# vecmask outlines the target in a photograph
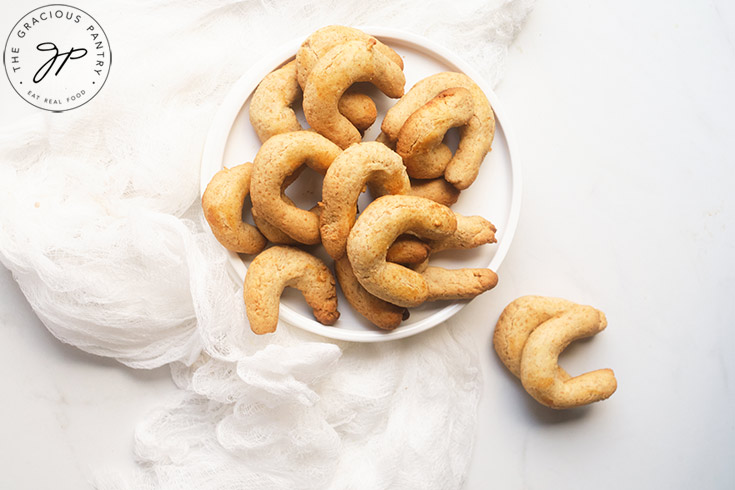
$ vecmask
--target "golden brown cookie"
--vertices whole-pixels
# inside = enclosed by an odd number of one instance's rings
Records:
[[[388,250],[386,260],[405,266],[409,266],[415,270],[417,265],[427,261],[430,253],[451,249],[465,249],[474,248],[482,245],[496,242],[495,232],[497,231],[493,224],[480,216],[467,217],[455,213],[458,225],[454,233],[446,238],[439,240],[422,240],[409,234],[400,236]],[[427,198],[446,206],[454,203],[459,193],[455,188],[442,179],[436,179],[428,181],[412,181],[412,185],[409,195]],[[379,189],[368,183],[372,196],[381,196]]]
[[[450,236],[437,240],[423,240],[408,234],[399,236],[387,252],[385,260],[409,267],[418,272],[423,272],[428,266],[428,259],[432,253],[453,249],[469,249],[496,242],[495,234],[496,228],[491,222],[479,216],[468,217],[454,213],[457,220],[457,228]]]
[[[299,242],[293,239],[279,228],[258,215],[256,210],[254,208],[252,211],[253,220],[259,231],[266,237],[268,241],[275,244],[294,245],[298,244]],[[287,204],[295,207],[295,205],[291,199],[283,193],[281,197]]]
[[[249,162],[229,169],[222,169],[211,180],[202,196],[202,206],[205,217],[215,237],[227,249],[238,253],[253,254],[260,252],[267,244],[266,240],[257,228],[242,221],[242,214],[244,202],[249,193],[253,164]]]
[[[327,171],[323,182],[321,206],[322,210],[320,224],[322,244],[331,257],[338,259],[344,255],[348,234],[355,220],[358,199],[368,181],[383,194],[403,194],[409,191],[410,183],[400,156],[378,142],[366,142],[353,145],[336,157]]]
[[[273,71],[263,79],[254,92],[251,101],[249,111],[250,121],[262,143],[273,135],[302,129],[292,105],[302,96],[302,90],[298,83],[296,75],[296,61],[292,61]],[[359,131],[364,131],[373,124],[377,116],[377,111],[372,99],[366,95],[349,89],[339,101],[338,109]]]
[[[345,297],[355,310],[372,323],[382,329],[387,330],[395,329],[401,322],[408,317],[408,310],[386,302],[372,295],[366,290],[362,286],[355,277],[348,258],[345,256],[335,261],[335,270],[337,278]]]
[[[422,155],[424,166],[431,169],[442,169],[437,175],[441,175],[452,158],[452,151],[448,146],[442,143],[439,143],[430,151]],[[396,151],[397,142],[390,140],[386,133],[381,132],[376,139],[376,141],[383,144],[392,150]],[[406,162],[404,158],[404,165]],[[458,192],[456,188],[454,190]]]
[[[447,166],[453,157],[450,150],[442,141],[447,131],[452,128],[463,126],[474,116],[473,96],[468,90],[460,87],[445,89],[414,112],[406,121],[399,132],[395,150],[404,160],[408,175],[413,178],[424,179],[431,179],[442,177]]]
[[[257,227],[269,242],[276,244],[293,245],[300,243],[295,240],[276,226],[270,223],[258,215],[255,209],[253,209],[253,219]],[[321,211],[319,206],[315,204],[309,211],[319,217]],[[288,205],[295,205],[289,197],[284,194],[283,193],[282,198]]]
[[[430,249],[432,253],[450,249],[468,249],[475,248],[479,246],[496,242],[496,228],[491,222],[480,216],[465,216],[455,213],[457,220],[457,228],[453,234],[443,239],[435,240],[429,242]]]
[[[408,194],[430,199],[446,206],[450,206],[456,203],[459,197],[460,192],[457,188],[450,184],[442,177],[434,179],[410,179],[411,183],[411,190]],[[395,152],[396,146],[396,141],[391,141],[390,137],[385,133],[381,131],[375,141],[383,144]],[[439,152],[431,153],[435,157],[445,161],[444,168],[451,158],[451,150],[444,145],[449,153],[448,157]],[[373,198],[380,197],[378,190],[369,185],[369,189]]]
[[[378,49],[374,39],[362,41],[349,41],[333,48],[321,57],[310,73],[304,88],[303,109],[308,123],[315,130],[343,148],[361,140],[360,132],[338,110],[339,99],[350,86],[358,82],[371,82],[389,97],[397,98],[402,96],[405,83],[405,78],[401,69]]]
[[[400,235],[388,249],[386,255],[386,261],[406,266],[416,265],[428,259],[431,248],[429,244],[411,235]]]
[[[335,47],[346,42],[360,40],[364,41],[374,40],[376,44],[376,49],[380,50],[385,56],[396,64],[402,71],[404,67],[402,58],[392,49],[367,33],[351,27],[335,25],[331,25],[319,29],[310,35],[300,47],[296,55],[296,59],[298,66],[298,83],[304,88],[309,74],[316,65],[321,57]]]
[[[467,268],[450,270],[438,267],[427,266],[421,274],[426,282],[428,289],[426,301],[471,299],[484,292],[496,286],[498,282],[498,275],[490,269],[473,269]]]
[[[253,219],[258,229],[268,241],[275,244],[290,245],[295,245],[299,243],[277,227],[264,219],[259,217],[254,211],[253,213]]]
[[[445,170],[444,175],[445,179],[460,190],[466,189],[476,179],[481,164],[485,156],[490,150],[494,134],[495,121],[492,109],[484,93],[469,77],[461,73],[443,72],[426,78],[414,85],[386,114],[381,126],[382,131],[390,141],[396,141],[402,128],[410,116],[441,92],[449,88],[460,87],[471,91],[474,108],[474,115],[460,131],[460,142],[457,151]]]
[[[267,75],[260,83],[252,95],[249,111],[250,121],[261,142],[265,142],[269,138],[274,135],[302,129],[294,111],[291,106],[301,95],[301,89],[298,84],[296,76],[296,62],[292,61]]]
[[[375,39],[362,31],[351,27],[332,25],[317,30],[306,39],[297,52],[296,57],[298,68],[298,83],[304,89],[309,74],[320,58],[333,48],[348,41]],[[347,118],[359,131],[363,132],[373,124],[377,117],[377,110],[375,104],[369,96],[351,87],[343,95],[340,99],[338,105],[339,112]],[[376,40],[379,49],[388,57],[396,62],[403,69],[402,59],[392,49]]]
[[[257,209],[253,208],[252,211],[253,220],[258,228],[268,241],[275,244],[294,245],[299,243],[279,228],[258,215]],[[286,178],[281,188],[281,199],[285,201],[288,205],[295,206],[294,202],[285,194],[286,188],[294,182],[306,167],[304,164],[300,168]],[[318,217],[320,210],[319,206],[315,205],[309,211],[316,214]]]
[[[460,194],[460,191],[450,184],[442,177],[435,179],[430,179],[426,180],[420,179],[410,179],[411,184],[411,188],[408,194],[416,196],[430,199],[438,203],[449,207],[457,202]],[[381,197],[380,190],[368,183],[368,187],[373,198]]]
[[[317,133],[306,131],[279,134],[272,137],[263,144],[255,157],[251,185],[251,197],[254,211],[258,216],[272,224],[300,243],[311,244],[319,243],[319,217],[314,213],[294,206],[285,200],[282,192],[284,181],[304,164],[322,174],[326,173],[328,167],[341,151],[339,147]]]
[[[444,178],[440,178],[425,180],[411,179],[411,190],[409,194],[430,199],[448,207],[456,203],[459,197],[460,191],[450,184]]]
[[[449,270],[428,266],[428,260],[431,254],[445,250],[471,249],[487,244],[496,242],[495,234],[496,228],[491,222],[479,216],[465,216],[455,213],[457,221],[457,229],[450,235],[440,240],[428,240],[430,255],[423,263],[412,264],[412,269],[423,274],[430,288],[428,300],[437,299],[469,299],[497,285],[498,277],[494,272],[488,269],[471,269]]]
[[[430,240],[439,240],[451,236],[457,229],[457,219],[454,213],[448,208],[425,198],[401,195],[387,195],[374,200],[359,216],[348,238],[347,253],[357,279],[368,292],[392,304],[407,307],[417,306],[425,301],[444,299],[469,298],[493,287],[497,282],[497,276],[490,269],[464,269],[448,271],[439,268],[427,267],[423,274],[385,260],[388,247],[402,234],[408,232]]]
[[[333,325],[338,318],[336,289],[334,277],[328,267],[319,259],[295,247],[277,246],[268,249],[256,256],[248,267],[244,283],[244,300],[248,317],[252,331],[257,334],[271,333],[276,330],[278,320],[280,297],[285,287],[295,287],[301,291],[307,303],[312,307],[315,318],[324,325]]]
[[[377,48],[388,58],[398,65],[401,70],[403,69],[403,60],[396,52],[373,37],[357,29],[344,26],[332,25],[317,30],[308,37],[299,49],[296,56],[296,60],[298,68],[298,82],[303,89],[306,85],[308,76],[321,57],[335,47],[348,41],[363,40],[375,40]],[[339,100],[338,111],[362,133],[375,122],[377,116],[377,110],[374,103],[370,97],[353,88],[349,88]]]
[[[510,303],[503,311],[496,326],[493,341],[495,349],[501,360],[515,376],[520,377],[520,370],[522,351],[528,337],[537,326],[551,318],[571,308],[575,303],[564,299],[538,296],[523,296]]]
[[[338,111],[363,134],[375,121],[377,117],[377,109],[371,98],[367,95],[360,92],[352,87],[349,87],[338,101]]]
[[[536,296],[524,296],[513,301],[503,311],[496,326],[493,341],[494,347],[500,358],[509,370],[520,379],[527,392],[541,403],[555,409],[572,408],[608,398],[618,387],[612,369],[602,369],[572,377],[558,365],[558,356],[574,340],[594,335],[606,328],[607,322],[604,313],[589,306],[578,305],[565,299]]]

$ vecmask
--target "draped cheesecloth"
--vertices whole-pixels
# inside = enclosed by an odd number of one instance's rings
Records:
[[[409,30],[447,46],[477,68],[492,84],[498,80],[505,54],[530,9],[531,0],[510,0],[499,3],[426,1],[319,2],[249,1],[189,1],[154,4],[135,1],[95,4],[92,14],[105,27],[114,56],[108,83],[89,105],[60,114],[40,113],[0,132],[0,260],[12,273],[39,318],[59,340],[135,368],[152,368],[170,363],[174,381],[182,389],[179,403],[163,407],[140,424],[136,432],[136,455],[141,469],[134,475],[101,474],[96,485],[106,488],[215,489],[315,488],[352,489],[422,488],[451,489],[461,487],[471,454],[482,380],[476,350],[461,321],[451,321],[413,338],[373,345],[332,342],[282,324],[274,335],[251,335],[242,304],[242,287],[231,282],[226,270],[226,252],[200,224],[199,171],[201,152],[210,121],[226,92],[250,65],[284,42],[330,24],[387,26]]]

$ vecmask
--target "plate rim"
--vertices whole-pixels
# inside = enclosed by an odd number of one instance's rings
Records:
[[[445,64],[456,67],[479,85],[488,98],[495,114],[496,125],[501,125],[507,146],[510,165],[511,191],[510,208],[502,239],[487,267],[498,272],[514,238],[520,215],[522,186],[519,152],[506,113],[487,80],[458,55],[425,37],[400,29],[371,26],[356,26],[362,30],[389,44],[391,40],[410,45],[414,50],[426,52]],[[282,60],[278,67],[292,59],[305,38],[301,36],[285,43],[270,56],[252,65],[232,86],[221,102],[210,124],[202,153],[200,172],[200,198],[214,174],[212,168],[223,168],[223,159],[231,129],[246,100],[262,79],[275,68],[274,60]],[[406,328],[399,327],[391,331],[380,330],[366,331],[347,330],[321,324],[298,313],[283,303],[279,304],[279,319],[291,325],[321,336],[338,340],[369,343],[401,339],[418,334],[441,324],[459,312],[470,300],[456,301],[433,314]],[[236,284],[240,284],[247,268],[237,253],[228,251],[229,276]],[[202,214],[203,229],[210,230]]]

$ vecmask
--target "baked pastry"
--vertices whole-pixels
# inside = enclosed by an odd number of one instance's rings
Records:
[[[304,90],[303,108],[306,119],[312,128],[344,149],[351,144],[361,141],[361,135],[358,129],[338,111],[338,102],[348,88],[358,82],[371,82],[389,97],[398,98],[403,95],[405,80],[402,70],[379,49],[374,38],[369,40],[351,41],[338,45],[322,56],[309,74]]]
[[[496,325],[493,340],[494,347],[501,360],[512,373],[521,379],[524,389],[539,402],[551,408],[562,409],[575,407],[606,399],[615,392],[618,384],[611,369],[601,369],[573,377],[558,365],[558,356],[572,341],[597,334],[608,325],[604,314],[590,306],[579,305],[565,299],[536,296],[524,296],[513,301],[503,311]]]
[[[252,173],[253,164],[248,162],[229,169],[221,169],[211,180],[202,196],[201,202],[204,215],[216,239],[228,250],[246,254],[255,254],[261,251],[266,245],[267,241],[257,228],[243,221],[242,216],[244,202],[249,193]]]
[[[298,248],[285,246],[274,246],[257,255],[248,267],[244,282],[243,291],[246,312],[252,331],[257,334],[271,333],[276,330],[278,320],[280,297],[285,287],[295,287],[301,291],[307,303],[312,307],[315,318],[322,324],[333,325],[338,318],[336,289],[334,277],[329,269],[321,260]]]
[[[344,255],[348,235],[355,221],[358,199],[368,182],[380,190],[381,194],[406,194],[410,189],[409,179],[400,156],[378,142],[366,142],[353,145],[336,157],[327,171],[323,182],[320,225],[322,242],[326,250],[332,258],[339,259]]]
[[[440,240],[451,236],[457,230],[457,217],[450,209],[425,198],[401,195],[387,195],[374,200],[359,216],[348,238],[347,253],[356,278],[368,292],[392,304],[407,307],[419,306],[422,302],[443,299],[469,299],[497,285],[497,275],[489,269],[459,269],[450,271],[436,267],[428,267],[421,273],[385,260],[388,247],[402,234],[408,232],[429,240]]]
[[[251,186],[251,196],[254,212],[261,218],[280,229],[296,241],[306,244],[315,244],[320,242],[319,227],[319,217],[316,213],[295,207],[290,200],[286,200],[283,192],[284,182],[304,164],[322,174],[326,173],[327,168],[341,151],[335,144],[316,133],[308,131],[297,131],[273,136],[262,145],[255,158]]]
[[[453,72],[443,72],[426,78],[414,85],[386,114],[381,126],[382,132],[386,134],[381,139],[386,138],[392,142],[397,142],[401,130],[411,116],[444,90],[460,87],[471,92],[475,115],[460,129],[460,140],[458,148],[451,160],[446,166],[444,176],[446,180],[460,190],[467,189],[476,178],[485,155],[490,151],[494,133],[495,121],[492,109],[487,98],[479,86],[465,74]]]
[[[466,125],[474,116],[473,96],[468,90],[461,87],[445,89],[417,110],[407,119],[398,134],[396,145],[396,152],[403,158],[409,177],[421,179],[431,179],[442,177],[448,164],[452,159],[452,153],[448,146],[442,142],[447,131],[452,128]]]

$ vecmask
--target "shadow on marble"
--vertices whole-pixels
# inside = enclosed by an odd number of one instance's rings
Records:
[[[498,356],[491,342],[489,344],[489,354],[496,369],[508,382],[517,386],[517,395],[520,400],[518,404],[526,407],[526,411],[531,414],[531,419],[541,424],[547,425],[568,423],[581,419],[587,416],[590,410],[595,404],[572,409],[558,410],[547,407],[538,402],[526,392],[522,385],[520,380],[507,369]],[[575,344],[584,344],[594,339],[592,338],[581,339],[570,344],[560,357],[560,363],[567,353],[573,356]]]
[[[524,402],[529,413],[531,413],[533,421],[545,425],[551,425],[575,422],[588,416],[593,405],[588,405],[571,409],[558,410],[547,407],[539,403],[524,391]]]

